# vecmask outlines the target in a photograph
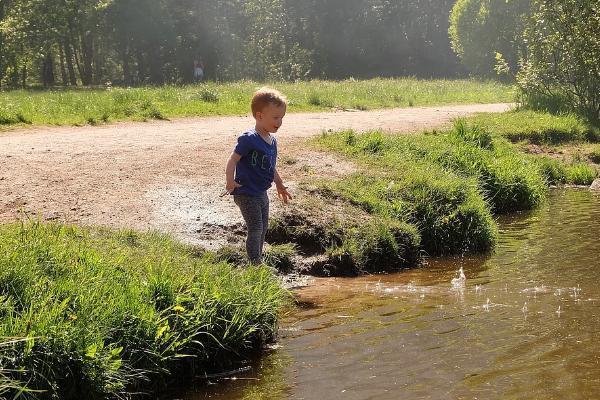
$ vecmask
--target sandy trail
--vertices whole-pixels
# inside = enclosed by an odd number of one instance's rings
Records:
[[[182,240],[214,248],[236,236],[224,234],[242,231],[241,217],[230,198],[218,196],[224,184],[224,164],[236,141],[237,135],[254,124],[250,116],[183,119],[140,123],[121,123],[92,127],[44,127],[0,133],[0,222],[12,221],[25,214],[48,220],[142,230],[154,229],[171,233]],[[457,117],[479,112],[502,112],[511,108],[511,104],[482,104],[351,112],[308,113],[288,114],[278,135],[280,157],[294,162],[280,162],[278,169],[287,184],[293,188],[297,181],[311,172],[332,176],[353,167],[336,159],[332,156],[307,150],[302,140],[325,130],[337,130],[349,128],[360,131],[378,128],[396,132],[413,132],[441,127]],[[275,212],[279,205],[274,200]]]

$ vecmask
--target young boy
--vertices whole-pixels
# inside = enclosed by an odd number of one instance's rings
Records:
[[[268,226],[269,208],[269,202],[267,191],[275,181],[278,195],[286,204],[292,198],[276,170],[277,144],[275,137],[271,134],[278,131],[286,112],[287,102],[285,97],[277,91],[269,88],[261,88],[254,94],[251,104],[252,113],[256,123],[254,128],[238,136],[238,142],[226,165],[226,191],[234,196],[234,201],[239,207],[247,227],[246,251],[251,263],[256,265],[262,262],[263,245]]]

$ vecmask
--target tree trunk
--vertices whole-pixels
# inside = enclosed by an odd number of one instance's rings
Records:
[[[54,65],[54,60],[51,52],[47,51],[44,58],[42,65],[42,79],[44,87],[52,86],[55,84]]]
[[[5,56],[3,36],[2,31],[0,31],[0,89],[2,89],[2,82],[4,77],[5,69],[5,64],[4,60],[6,56]],[[0,0],[0,21],[4,20],[5,14],[5,8],[7,4],[7,0]]]
[[[114,79],[112,76],[105,76],[105,60],[100,53],[100,47],[101,39],[93,40],[92,52],[93,76],[93,80],[97,83],[106,83],[102,81],[106,79],[107,77],[110,82]]]
[[[129,56],[128,52],[127,45],[122,45],[121,48],[121,54],[123,73],[124,84],[127,86],[131,86],[133,83],[130,67],[129,60]]]
[[[150,79],[153,84],[162,84],[163,82],[162,68],[161,57],[159,51],[157,51],[156,47],[151,47],[148,53],[149,55],[149,63],[148,61],[150,72]]]
[[[59,46],[60,69],[63,87],[68,85],[68,79],[67,72],[65,66],[65,58],[63,46],[61,43]]]
[[[5,55],[4,52],[3,37],[1,31],[0,32],[0,91],[2,88],[2,83],[4,75],[4,69],[5,71],[4,64],[4,59]],[[2,5],[0,5],[0,22],[2,19],[2,14],[1,16],[2,10]]]
[[[24,65],[22,66],[21,77],[21,85],[23,89],[26,89],[27,73],[27,69],[26,65]]]
[[[145,73],[146,67],[144,62],[144,58],[142,52],[138,49],[136,52],[137,63],[138,71],[138,82],[143,84],[146,78],[146,71]]]
[[[86,84],[84,81],[81,64],[79,60],[77,48],[74,45],[73,49],[73,53],[75,62],[75,66],[77,67],[77,71],[79,72],[79,76],[82,82],[82,85],[85,86]]]
[[[81,76],[83,85],[91,85],[93,82],[93,55],[92,51],[93,47],[93,39],[90,31],[84,33],[81,37]]]
[[[67,68],[69,76],[70,84],[73,86],[77,86],[77,80],[75,71],[73,63],[73,56],[72,49],[69,42],[66,39],[64,43],[64,48],[66,60]]]

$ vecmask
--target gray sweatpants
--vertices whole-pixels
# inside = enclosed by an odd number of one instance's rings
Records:
[[[247,195],[234,195],[234,202],[239,207],[247,227],[246,251],[250,262],[254,264],[260,264],[262,260],[263,245],[268,227],[269,211],[269,201],[266,191],[261,195],[256,197]]]

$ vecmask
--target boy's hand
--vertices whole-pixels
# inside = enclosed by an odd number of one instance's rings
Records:
[[[293,199],[292,198],[291,194],[287,191],[287,187],[282,184],[277,184],[276,186],[278,197],[281,198],[284,203],[287,204],[289,200]]]
[[[234,181],[232,182],[227,182],[226,185],[226,189],[225,187],[226,192],[230,194],[237,188],[242,187],[242,185]]]

